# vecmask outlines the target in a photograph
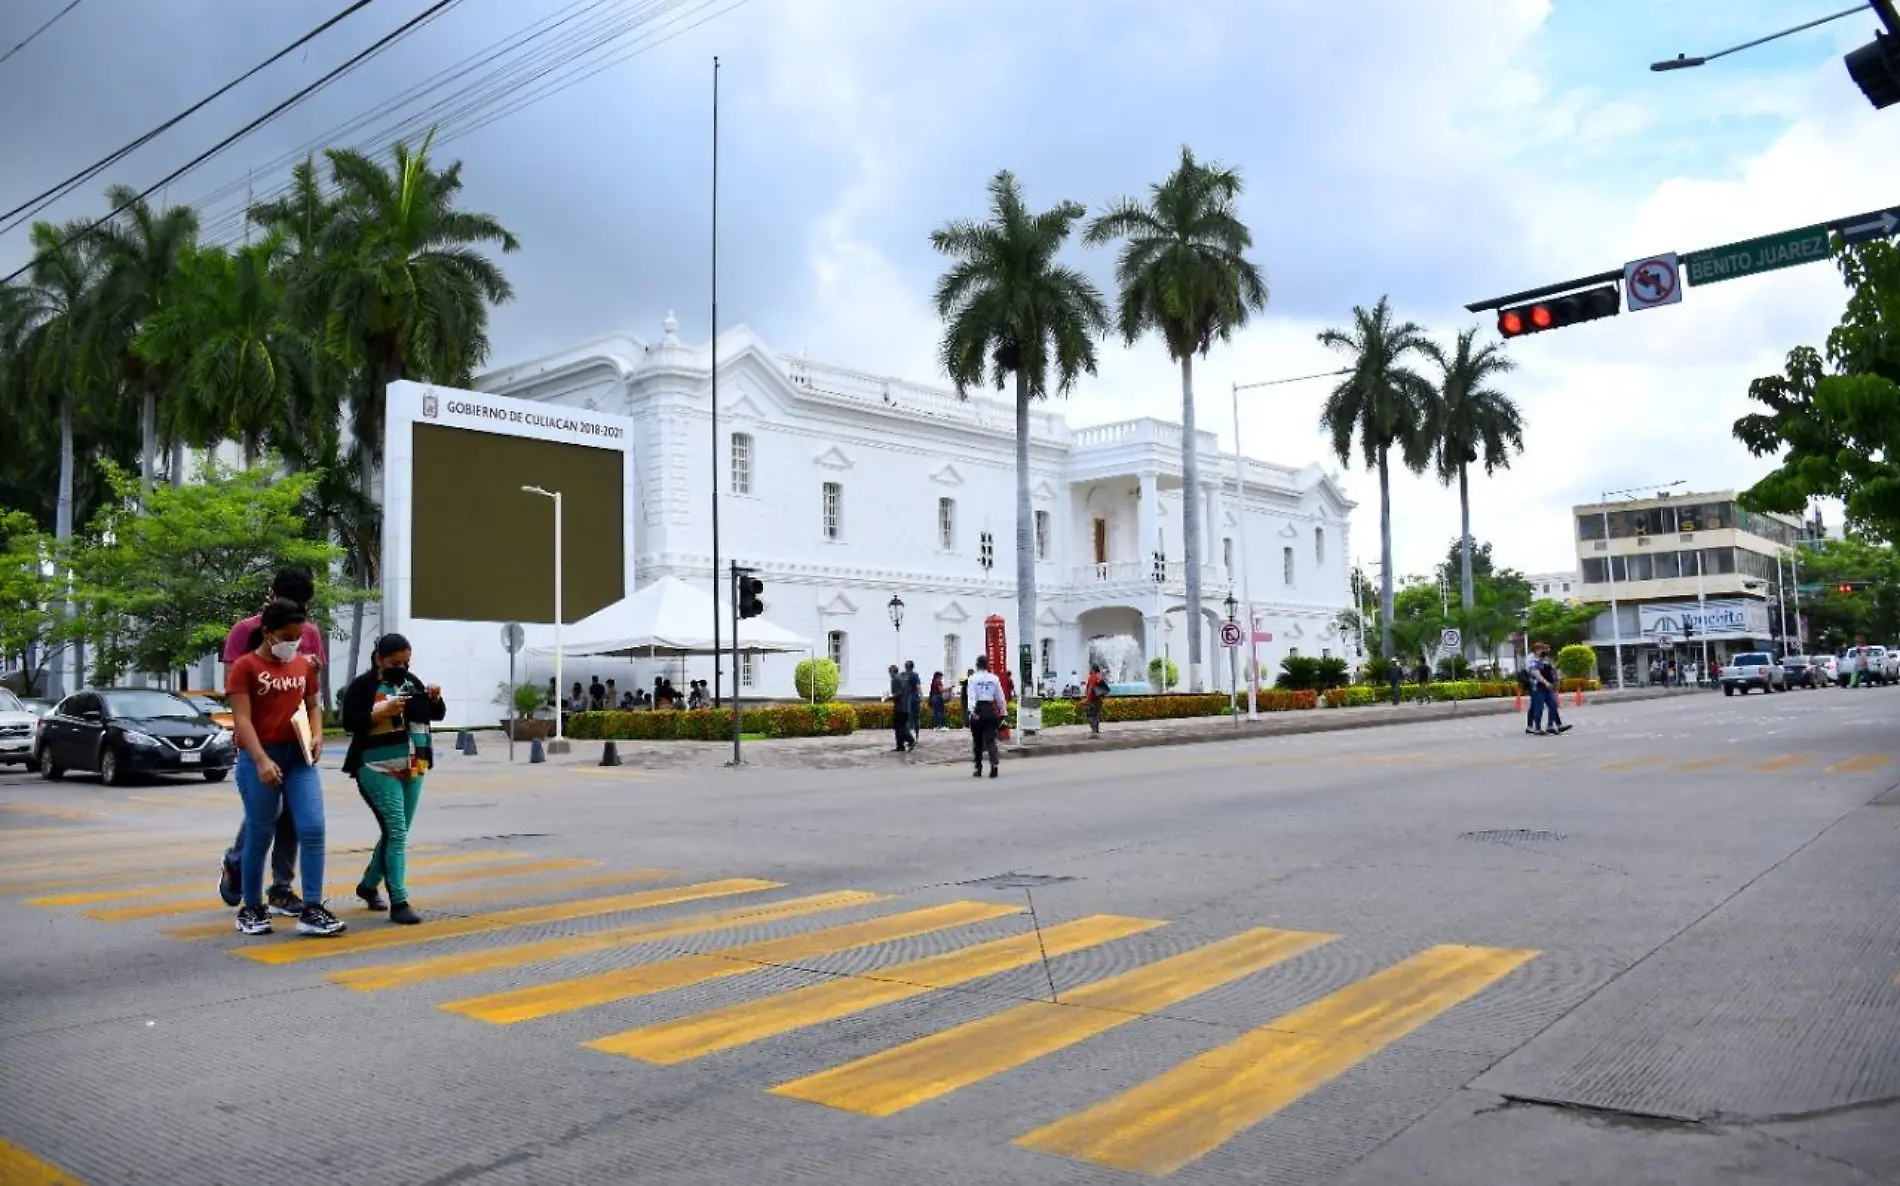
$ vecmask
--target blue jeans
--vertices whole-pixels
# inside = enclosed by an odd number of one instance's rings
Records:
[[[296,834],[291,816],[287,810],[280,813],[276,821],[271,849],[271,889],[290,892],[294,878]],[[248,829],[248,822],[241,824],[232,845],[225,851],[224,860],[226,864],[240,868]]]
[[[1561,722],[1557,704],[1557,695],[1554,689],[1540,686],[1533,688],[1531,695],[1530,716],[1530,728],[1544,728],[1547,714],[1549,728],[1554,729],[1560,726]]]
[[[325,819],[320,776],[316,767],[310,765],[297,742],[265,746],[266,752],[284,774],[280,786],[264,784],[248,751],[239,753],[236,765],[236,780],[246,815],[245,845],[241,860],[241,885],[244,904],[261,907],[266,859],[279,814],[288,809],[298,838],[304,901],[314,904],[322,902],[325,853]]]

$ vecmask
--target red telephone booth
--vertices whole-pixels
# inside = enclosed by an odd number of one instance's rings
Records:
[[[1005,620],[999,615],[990,615],[985,622],[985,652],[991,672],[1001,681],[1007,700],[1016,700],[1010,669]]]

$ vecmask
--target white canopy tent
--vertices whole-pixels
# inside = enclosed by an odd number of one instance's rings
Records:
[[[564,657],[641,657],[703,655],[714,654],[713,627],[715,611],[722,627],[719,650],[732,649],[730,607],[717,603],[706,593],[675,577],[663,576],[622,601],[565,628],[559,650]],[[792,653],[809,651],[809,641],[759,616],[738,622],[738,650],[743,653]],[[554,647],[528,647],[529,655],[544,657],[555,655]]]

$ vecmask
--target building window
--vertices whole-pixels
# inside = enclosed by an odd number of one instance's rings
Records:
[[[1035,545],[1037,561],[1047,561],[1050,557],[1050,513],[1045,510],[1035,510],[1034,515]]]
[[[842,539],[842,486],[837,483],[828,482],[823,484],[823,523],[824,539],[835,541]]]
[[[986,571],[992,568],[995,560],[994,551],[994,538],[992,533],[988,531],[982,531],[979,537],[979,563]]]
[[[1097,517],[1092,520],[1094,563],[1101,565],[1109,562],[1108,549],[1108,525],[1106,519]]]
[[[1332,658],[1332,652],[1330,647],[1323,647],[1321,658]]]
[[[738,672],[740,686],[749,688],[755,686],[755,654],[748,652],[742,652],[738,657]]]
[[[1562,592],[1566,594],[1570,593],[1572,590],[1572,583],[1567,581],[1562,583]]]
[[[1314,551],[1316,564],[1322,566],[1325,562],[1325,542],[1324,529],[1320,527],[1314,527]]]
[[[1039,676],[1044,678],[1053,677],[1055,668],[1054,651],[1054,640],[1050,638],[1041,638],[1039,642],[1039,650],[1038,655],[1039,661],[1038,672]]]
[[[848,641],[846,631],[830,631],[827,636],[827,655],[830,660],[838,669],[841,674],[846,670]]]
[[[1294,549],[1289,546],[1283,549],[1283,575],[1285,584],[1292,586],[1295,582],[1295,556]]]
[[[947,677],[954,679],[962,666],[960,638],[956,633],[949,633],[943,637],[943,669]]]
[[[951,551],[956,547],[956,505],[954,499],[945,497],[938,500],[938,523],[939,545],[942,550]]]
[[[1229,581],[1234,580],[1234,546],[1232,537],[1223,537],[1222,542],[1222,551],[1223,565]]]
[[[749,434],[733,433],[730,439],[730,492],[739,495],[749,495],[752,491],[751,481],[753,441]]]

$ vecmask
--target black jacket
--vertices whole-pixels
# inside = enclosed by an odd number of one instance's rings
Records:
[[[353,774],[360,768],[363,739],[370,730],[376,694],[382,678],[372,669],[356,677],[344,692],[341,710],[341,722],[351,739],[341,770],[345,774]],[[401,719],[410,724],[426,724],[443,720],[447,710],[441,699],[427,697],[425,684],[411,672],[400,689],[407,700]],[[433,766],[432,746],[426,744],[418,746],[418,756]]]

